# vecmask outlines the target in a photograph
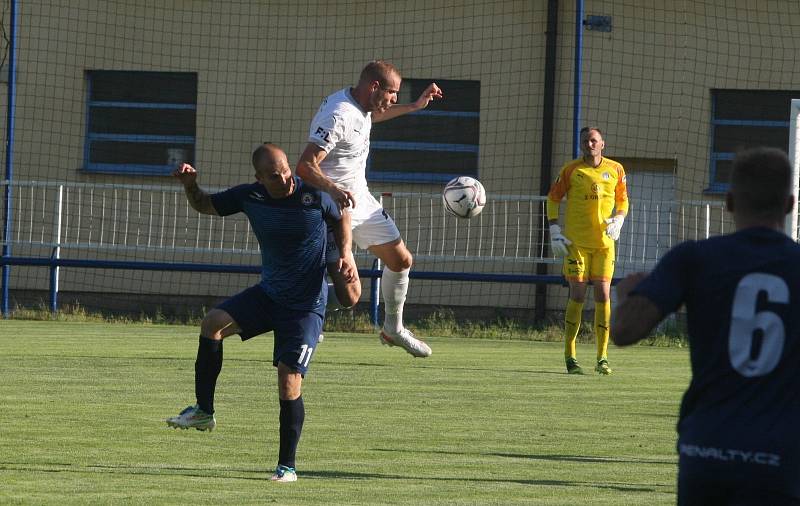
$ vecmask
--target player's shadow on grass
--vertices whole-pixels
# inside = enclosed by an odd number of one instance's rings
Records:
[[[637,413],[626,413],[629,415],[639,417],[663,418],[677,419],[679,415],[673,412],[669,413],[645,413],[639,412]]]
[[[584,482],[572,480],[521,479],[509,478],[491,478],[484,475],[472,477],[455,477],[433,476],[428,475],[416,477],[408,475],[397,475],[389,474],[385,475],[374,473],[364,473],[333,471],[298,470],[298,476],[305,478],[334,479],[378,479],[401,480],[417,480],[451,482],[507,483],[512,484],[544,486],[577,487],[590,487],[608,489],[627,492],[657,492],[655,488],[637,484]]]
[[[21,471],[34,473],[123,474],[150,476],[164,476],[169,475],[202,478],[269,481],[272,469],[242,469],[230,468],[226,469],[182,466],[178,467],[164,466],[93,464],[82,465],[58,463],[40,464],[0,462],[0,476],[5,471]],[[435,481],[450,482],[507,483],[525,485],[574,487],[590,487],[629,492],[655,492],[656,488],[643,486],[636,484],[610,483],[599,483],[564,480],[513,479],[489,478],[484,475],[471,477],[418,476],[361,472],[353,472],[298,469],[298,475],[303,479],[390,480]]]
[[[358,362],[332,361],[321,359],[315,359],[313,364],[320,365],[332,365],[337,367],[348,366],[355,367],[353,366],[364,367],[396,367],[395,364],[387,363]]]
[[[588,463],[620,463],[643,464],[668,465],[673,466],[677,465],[677,460],[664,460],[614,457],[548,454],[536,455],[538,454],[522,454],[490,452],[465,452],[434,450],[422,450],[424,451],[378,448],[373,448],[372,451],[387,452],[428,453],[448,455],[479,455],[510,458],[537,460]]]
[[[180,466],[152,466],[142,465],[138,466],[126,465],[98,464],[79,464],[52,463],[40,464],[0,462],[0,476],[3,471],[22,471],[32,473],[66,473],[89,474],[124,474],[150,476],[159,476],[174,475],[195,478],[208,478],[254,480],[262,481],[269,480],[272,474],[273,469],[227,469]]]
[[[192,357],[182,356],[120,356],[98,355],[36,355],[40,357],[67,360],[98,359],[103,360],[149,361],[170,362],[178,361],[193,364],[196,359]],[[330,361],[322,359],[315,360],[315,364],[320,365],[371,367],[400,367],[395,363],[354,362]],[[423,369],[429,369],[476,372],[481,371],[496,373],[497,368],[478,368],[469,366],[459,367],[435,365],[427,365],[415,364],[416,368]],[[503,373],[542,374],[553,374],[566,376],[566,372],[551,370],[519,370],[503,369]],[[227,363],[247,362],[258,363],[272,363],[271,358],[250,358],[232,357],[225,359]]]
[[[63,360],[91,359],[136,361],[140,360],[145,361],[173,361],[192,363],[193,365],[197,358],[186,356],[121,356],[99,355],[66,355],[42,354],[35,357],[52,358]],[[248,358],[232,357],[225,359],[226,363],[231,362],[243,362],[272,363],[272,358]]]
[[[478,372],[482,371],[497,374],[499,369],[495,368],[484,368],[469,366],[445,366],[437,364],[435,365],[416,365],[416,368],[423,369],[432,369],[446,371],[459,371]],[[502,368],[501,372],[504,373],[537,374],[550,374],[568,376],[566,372],[561,370],[543,370],[521,369],[514,369]],[[570,377],[575,377],[574,375]]]
[[[673,466],[677,465],[677,461],[649,459],[630,458],[608,457],[569,455],[546,455],[524,454],[502,453],[486,453],[485,455],[501,457],[551,461],[560,461],[586,463],[620,463],[643,464],[668,465]]]

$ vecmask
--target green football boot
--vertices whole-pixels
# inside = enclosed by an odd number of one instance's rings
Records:
[[[576,359],[577,358],[569,357],[566,360],[566,368],[568,374],[572,374],[583,375],[584,373],[581,367],[578,363]]]

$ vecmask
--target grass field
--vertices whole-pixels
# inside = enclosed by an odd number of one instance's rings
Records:
[[[277,458],[277,386],[271,361],[272,335],[260,336],[244,344],[233,336],[225,342],[225,360],[217,391],[217,428],[213,433],[168,429],[163,420],[193,402],[193,368],[198,329],[184,326],[2,320],[0,324],[0,504],[234,504],[363,505],[616,504],[675,504],[675,427],[679,398],[689,379],[687,349],[643,346],[609,350],[614,376],[567,376],[563,370],[563,349],[560,343],[481,339],[429,338],[435,354],[427,359],[414,359],[397,348],[381,347],[375,335],[326,334],[304,384],[306,421],[298,453],[298,483],[274,484],[268,480]],[[586,367],[592,363],[593,346],[579,345],[579,356]]]

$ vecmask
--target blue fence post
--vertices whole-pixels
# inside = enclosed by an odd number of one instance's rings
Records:
[[[55,244],[51,258],[54,260],[50,270],[50,310],[54,315],[58,309],[58,291],[60,267],[57,262],[60,258],[61,228],[61,221],[63,209],[63,194],[64,184],[58,186],[57,199],[55,207],[54,240]]]
[[[53,252],[51,256],[52,263],[50,269],[50,310],[54,315],[57,311],[58,307],[57,295],[58,291],[58,277],[59,267],[57,262],[59,258],[59,247],[57,246],[53,248]]]
[[[579,133],[580,129],[581,113],[582,64],[583,25],[584,7],[584,0],[576,0],[575,40],[574,69],[573,126],[573,136],[572,149],[574,158],[578,158],[580,155]]]
[[[11,0],[10,11],[10,25],[8,67],[7,129],[6,162],[5,210],[2,256],[8,259],[11,255],[11,241],[13,217],[12,197],[13,163],[14,128],[16,82],[16,49],[17,27],[17,0]],[[8,317],[9,309],[10,264],[4,264],[2,268],[2,296],[0,302],[3,317]]]

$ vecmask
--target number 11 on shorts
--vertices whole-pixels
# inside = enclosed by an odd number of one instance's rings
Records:
[[[297,363],[303,367],[307,367],[314,349],[313,347],[309,347],[306,343],[301,346],[301,352],[298,359]]]

